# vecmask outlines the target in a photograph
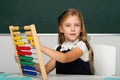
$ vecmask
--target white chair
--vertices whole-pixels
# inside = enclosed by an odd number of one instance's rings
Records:
[[[94,63],[95,71],[95,75],[115,75],[115,71],[116,57],[116,48],[112,46],[108,45],[96,44],[97,45],[92,45],[94,54]]]

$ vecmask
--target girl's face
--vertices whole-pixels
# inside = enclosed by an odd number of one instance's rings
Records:
[[[79,36],[81,31],[81,23],[80,19],[76,16],[71,16],[66,19],[65,20],[59,27],[60,32],[64,34],[65,40],[66,41],[76,41],[74,40],[78,39]]]

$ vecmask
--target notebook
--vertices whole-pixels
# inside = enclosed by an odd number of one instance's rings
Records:
[[[104,78],[104,80],[120,80],[120,78],[118,77],[108,77]]]
[[[32,78],[31,77],[23,76],[16,75],[3,73],[0,73],[0,80],[32,80]]]

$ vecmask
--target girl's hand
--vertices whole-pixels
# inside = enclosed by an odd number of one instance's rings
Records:
[[[14,57],[15,57],[15,60],[18,64],[20,62],[19,58],[16,54]]]

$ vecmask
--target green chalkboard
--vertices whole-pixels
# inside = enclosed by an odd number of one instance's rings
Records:
[[[120,33],[120,0],[0,0],[0,33],[9,33],[9,28],[7,28],[11,25],[17,25],[23,27],[24,25],[35,24],[38,33],[57,33],[57,17],[65,10],[69,8],[75,8],[82,12],[84,17],[85,23],[86,28],[88,33]]]

